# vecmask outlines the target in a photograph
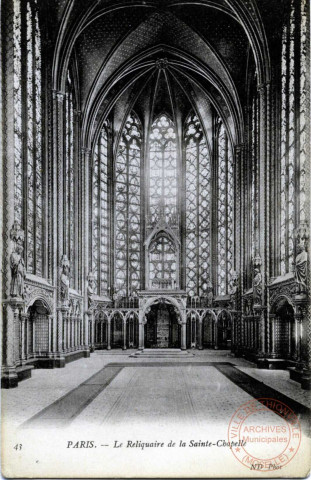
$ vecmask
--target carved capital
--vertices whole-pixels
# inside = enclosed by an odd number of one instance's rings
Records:
[[[270,87],[270,82],[264,82],[262,83],[257,85],[257,89],[260,95],[264,94]]]
[[[236,155],[242,155],[240,154],[244,151],[245,145],[246,144],[243,143],[235,145],[235,151]]]
[[[307,222],[305,221],[304,221],[300,223],[298,227],[295,231],[295,237],[298,243],[300,243],[304,242],[308,240],[310,235],[310,230]]]
[[[91,149],[87,147],[83,147],[85,146],[81,147],[81,151],[83,155],[87,158],[89,158],[89,157],[91,153]]]
[[[11,230],[10,231],[10,239],[16,244],[20,244],[22,245],[24,241],[25,235],[24,231],[21,227],[17,221],[15,221],[12,226]]]
[[[57,100],[58,103],[63,103],[65,97],[65,93],[61,91],[56,90],[52,90],[53,100]]]

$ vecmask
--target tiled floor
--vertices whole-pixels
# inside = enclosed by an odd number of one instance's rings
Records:
[[[234,385],[212,366],[200,367],[195,362],[191,365],[178,367],[170,366],[148,367],[142,368],[126,367],[96,399],[87,406],[77,418],[74,423],[79,424],[84,422],[96,425],[109,424],[125,424],[142,423],[149,424],[151,428],[160,421],[168,422],[174,425],[179,423],[193,425],[205,422],[207,418],[214,422],[219,422],[226,416],[230,417],[232,413],[238,406],[252,398],[252,397]]]
[[[207,418],[217,422],[226,414],[230,415],[238,406],[252,398],[246,389],[241,388],[210,364],[216,363],[230,363],[249,375],[304,405],[309,407],[309,394],[301,390],[300,386],[289,380],[287,372],[281,371],[257,370],[247,361],[235,358],[225,351],[205,351],[194,351],[194,356],[189,355],[186,360],[178,358],[171,358],[167,360],[151,358],[131,358],[132,351],[95,352],[89,359],[82,359],[67,365],[64,369],[44,370],[34,370],[31,378],[20,383],[17,389],[2,390],[2,411],[4,419],[10,419],[10,426],[19,426],[67,394],[74,390],[76,397],[92,383],[88,379],[109,364],[123,365],[106,385],[102,379],[94,382],[103,382],[102,386],[96,387],[96,396],[90,396],[88,401],[73,419],[73,424],[89,423],[94,426],[108,423],[113,424],[137,421],[145,422],[164,421],[201,422]],[[204,361],[206,366],[199,366]]]
[[[289,378],[289,372],[283,370],[255,369],[249,366],[238,366],[237,368],[242,371],[271,387],[277,390],[291,398],[295,400],[309,408],[311,404],[311,398],[310,391],[302,390],[298,384]]]

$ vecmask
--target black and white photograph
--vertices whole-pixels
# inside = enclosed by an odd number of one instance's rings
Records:
[[[307,478],[311,469],[310,396],[311,384],[310,143],[310,0],[1,0],[0,139],[1,363],[1,439],[2,477],[13,478]]]

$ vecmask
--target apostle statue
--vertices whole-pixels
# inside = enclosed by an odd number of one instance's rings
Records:
[[[253,294],[254,302],[255,304],[259,304],[261,303],[262,287],[261,283],[262,281],[262,276],[259,268],[255,268],[254,270],[253,285]]]
[[[87,286],[88,304],[88,308],[91,308],[93,295],[94,295],[95,283],[95,277],[92,271],[88,274],[87,281],[88,282]]]
[[[23,257],[23,248],[21,245],[17,244],[14,251],[12,253],[10,259],[11,275],[12,281],[11,279],[11,284],[10,293],[11,297],[19,297],[24,298],[24,281],[26,276],[26,272],[25,265]]]
[[[234,296],[237,292],[238,286],[238,275],[235,271],[234,273],[233,271],[232,276],[230,283],[230,289],[229,293]]]
[[[61,259],[60,276],[60,296],[61,300],[63,303],[67,303],[69,299],[69,290],[70,276],[69,278],[70,272],[70,266],[69,261],[66,255],[63,255]]]
[[[207,303],[208,307],[212,307],[213,301],[213,286],[210,280],[208,280],[207,283]]]
[[[298,244],[297,249],[297,255],[295,261],[295,275],[296,281],[298,285],[299,293],[306,290],[307,286],[307,267],[308,255],[305,249],[305,246],[303,242],[302,242]]]

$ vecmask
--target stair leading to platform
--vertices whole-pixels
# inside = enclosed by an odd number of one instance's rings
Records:
[[[194,356],[194,353],[183,350],[176,348],[146,348],[143,350],[139,350],[134,353],[130,355],[130,357],[157,358],[184,358],[188,356]]]

